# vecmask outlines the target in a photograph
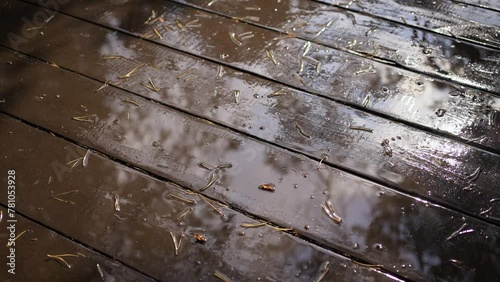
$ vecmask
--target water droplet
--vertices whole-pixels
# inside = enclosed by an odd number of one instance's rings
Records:
[[[384,92],[388,92],[389,90],[389,88],[385,86],[383,87],[382,88],[383,93]]]
[[[152,145],[154,146],[152,147],[157,147],[161,144],[160,143],[156,141],[155,142],[154,141]]]
[[[254,94],[255,99],[256,98],[259,98],[259,94]]]
[[[439,117],[443,117],[446,112],[446,110],[442,109],[437,109],[435,112],[435,114]]]
[[[310,226],[309,225],[305,225],[304,228],[305,230],[309,230],[310,228]]]
[[[453,97],[459,96],[463,93],[462,92],[458,90],[456,90],[449,92],[449,95]]]
[[[379,251],[383,250],[383,245],[379,243],[377,243],[373,245],[373,247],[375,250],[379,250]]]
[[[298,188],[298,185],[296,184],[293,185],[294,188]]]

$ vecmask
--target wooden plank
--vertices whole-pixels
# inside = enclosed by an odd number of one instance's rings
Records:
[[[403,2],[396,0],[383,1],[381,0],[374,0],[364,4],[363,1],[349,1],[343,2],[339,1],[319,0],[313,0],[315,1],[346,8],[351,10],[370,14],[401,23],[421,28],[463,40],[468,40],[477,43],[496,48],[500,48],[500,12],[485,9],[451,0],[428,1],[412,0]]]
[[[446,83],[356,56],[327,47],[311,44],[309,56],[321,62],[320,72],[318,75],[315,64],[305,62],[304,71],[298,76],[303,48],[308,41],[295,38],[278,39],[284,36],[280,33],[213,15],[206,17],[199,16],[199,11],[161,0],[152,1],[142,9],[137,9],[130,22],[119,21],[115,19],[124,17],[134,5],[142,5],[142,1],[127,1],[128,5],[115,5],[108,2],[95,2],[83,10],[77,1],[73,5],[60,7],[65,12],[136,35],[141,35],[165,46],[169,46],[253,73],[273,79],[295,88],[304,90],[351,105],[357,108],[436,132],[445,134],[480,146],[497,154],[500,153],[500,125],[498,121],[500,106],[500,98],[472,89]],[[66,21],[64,16],[60,15],[60,20],[53,19],[44,32],[43,41],[59,38],[61,24]],[[144,24],[154,9],[158,15],[165,14],[165,22],[155,27],[165,33],[163,39],[159,39],[152,27]],[[53,49],[45,44],[33,45],[35,41],[30,39],[30,44],[19,46],[20,50],[42,57]],[[228,35],[232,32],[252,32],[260,40],[247,40],[240,46],[233,42]],[[57,52],[56,57],[52,57],[57,64],[63,64],[72,60],[87,60],[78,56],[81,51],[77,46],[77,53],[70,57],[63,53]],[[142,61],[145,54],[140,50],[127,47],[127,53],[116,48],[107,50],[130,58],[139,59],[135,54],[140,51]],[[67,35],[79,41],[89,41],[80,35],[78,22],[71,29],[65,28]],[[194,28],[177,28],[177,20],[180,24],[198,20]],[[155,58],[162,48],[153,44],[150,50],[154,50],[151,55]],[[169,66],[172,70],[181,71],[192,66]],[[101,48],[92,54],[92,58],[103,56]],[[277,65],[273,63],[266,50],[273,52]],[[79,64],[76,70],[84,72],[85,64]],[[85,32],[90,35],[98,31],[89,27],[93,32]],[[29,6],[24,7],[20,13],[24,13]],[[163,25],[168,26],[170,31],[165,31]],[[115,34],[120,38],[132,39]],[[13,23],[19,17],[13,16]],[[187,41],[191,45],[186,48]],[[216,33],[213,26],[217,26]]]
[[[498,156],[486,153],[462,144],[441,138],[322,99],[286,88],[286,92],[292,94],[268,98],[268,95],[279,90],[281,86],[226,68],[222,78],[218,77],[219,65],[182,55],[154,45],[150,45],[126,36],[116,37],[119,42],[131,42],[116,47],[116,51],[100,52],[100,40],[112,35],[59,14],[60,19],[52,19],[53,32],[47,27],[44,32],[44,39],[59,40],[62,28],[79,31],[72,40],[88,44],[60,52],[45,48],[46,41],[39,42],[33,39],[26,51],[62,66],[67,67],[104,81],[120,81],[119,87],[230,127],[239,131],[315,157],[318,161],[326,157],[323,162],[344,168],[359,175],[363,175],[382,183],[432,201],[436,201],[449,207],[454,207],[486,220],[496,216],[483,212],[486,204],[499,193],[494,185],[500,169]],[[176,78],[192,66],[199,78],[187,82]],[[140,68],[133,79],[117,79],[142,63],[151,65]],[[145,88],[142,84],[148,85],[148,77],[161,89],[157,92]],[[469,178],[479,167],[482,172],[474,182],[470,182]],[[80,39],[80,33],[95,35],[95,41]],[[112,54],[124,56],[123,60],[108,60],[102,59]],[[234,90],[240,90],[239,104],[235,103]],[[492,139],[496,140],[499,130],[492,132]],[[13,73],[7,64],[5,73]],[[305,133],[309,138],[300,133],[297,124]],[[76,32],[69,32],[64,38],[68,38]],[[389,146],[383,146],[384,140],[388,140]],[[23,77],[19,77],[7,81],[17,81]],[[15,113],[25,115],[24,111]],[[98,90],[102,85],[95,85]]]
[[[0,239],[3,248],[1,261],[2,265],[0,276],[4,282],[15,281],[154,281],[154,280],[120,263],[102,255],[34,222],[19,214],[15,213],[15,222],[7,222],[8,219],[13,220],[8,215],[6,206],[0,206],[0,213],[4,216],[1,222]],[[43,214],[42,208],[36,203],[30,203],[21,197],[25,196],[24,186],[17,186],[18,197],[16,201],[22,205],[40,207],[39,211],[31,210],[32,213]],[[13,224],[15,228],[15,234],[19,236],[11,247],[6,249],[5,245],[10,234],[6,227]],[[59,255],[61,254],[70,254],[74,256],[62,257],[70,267],[65,266],[64,262],[49,258],[47,255]],[[14,256],[14,270],[14,274],[6,272],[11,267],[6,265],[12,261],[6,256]],[[6,166],[2,162],[2,183],[7,183],[7,173]],[[6,205],[7,201],[6,189],[2,189],[1,205]],[[2,117],[2,128],[6,128],[9,121]],[[16,176],[25,176],[24,172],[18,170]],[[21,166],[17,163],[11,164],[10,168]],[[61,212],[51,215],[57,217]],[[13,146],[7,148],[10,153]],[[4,142],[1,149],[6,149]],[[14,255],[10,253],[12,247]],[[28,180],[29,176],[23,181]],[[20,140],[14,140],[16,143]]]
[[[434,33],[409,27],[404,25],[357,13],[352,13],[340,8],[327,6],[317,2],[284,0],[279,2],[261,0],[250,3],[240,2],[236,5],[234,1],[222,0],[214,2],[209,6],[210,2],[202,0],[175,0],[175,2],[183,3],[207,11],[240,19],[245,22],[273,29],[286,33],[292,33],[303,39],[366,57],[373,57],[384,60],[403,68],[434,76],[461,84],[500,94],[500,82],[497,74],[500,70],[500,51],[465,42]]]
[[[412,280],[432,280],[440,278],[479,276],[486,273],[492,277],[499,277],[495,267],[500,249],[495,241],[499,236],[500,228],[452,210],[395,191],[298,155],[229,131],[206,120],[200,120],[111,87],[95,93],[100,83],[48,65],[35,62],[28,64],[13,56],[2,54],[1,61],[12,61],[13,65],[0,65],[7,77],[2,77],[2,93],[9,93],[1,110],[116,158],[195,191],[203,190],[213,177],[214,173],[199,166],[200,161],[213,165],[230,162],[233,167],[218,171],[219,179],[202,193],[228,204],[234,209],[245,211],[283,227],[291,227],[298,233],[326,246],[388,269]],[[436,185],[428,196],[434,198],[438,195],[472,210],[481,210],[482,215],[495,216],[499,210],[488,201],[498,192],[488,179],[485,185],[468,195],[460,188],[450,191],[450,186]],[[420,189],[418,185],[400,175],[390,173],[375,166],[365,166],[366,171],[371,171],[411,189]],[[478,184],[487,178],[496,179],[498,172],[497,163],[486,154],[477,157],[473,164],[489,165],[490,170],[477,177]],[[320,209],[327,199],[331,201],[337,214],[344,220],[339,226]],[[464,222],[476,231],[447,240]],[[274,193],[257,188],[263,183],[273,183],[277,186]],[[461,151],[467,160],[464,164],[472,164],[472,151]],[[71,118],[94,114],[88,122],[76,121]],[[438,141],[439,147],[462,150],[443,141]],[[430,257],[444,258],[438,266],[434,260],[426,260]],[[428,177],[434,176],[423,170],[419,173]],[[414,138],[413,132],[402,135]],[[487,201],[476,201],[480,196]],[[456,261],[460,261],[460,267],[456,268]],[[137,105],[124,101],[134,101]]]
[[[339,280],[346,281],[393,281],[386,273],[354,263],[350,259],[333,253],[268,226],[253,228],[242,228],[241,224],[259,222],[210,200],[223,216],[218,214],[196,194],[186,194],[186,190],[147,176],[94,153],[90,153],[85,167],[79,162],[72,168],[66,165],[67,161],[87,155],[85,149],[1,115],[0,122],[5,138],[0,146],[5,153],[1,156],[10,162],[10,169],[16,169],[18,198],[16,209],[62,232],[135,267],[162,281],[218,281],[213,275],[214,271],[219,271],[234,281],[312,281],[319,275],[321,266],[325,261],[329,261],[329,270],[323,281]],[[45,253],[78,252],[78,249],[50,244],[44,249],[27,254],[28,246],[45,243],[43,236],[34,244],[24,245],[19,263],[26,270],[30,262],[37,266],[43,263]],[[84,279],[87,270],[79,264],[67,271],[56,262],[45,262],[49,268],[42,270],[55,276],[81,273],[80,279]],[[177,256],[169,232],[180,238],[181,233],[186,234]],[[29,242],[30,237],[38,236],[39,230],[49,234],[46,230],[39,228],[34,233],[19,239],[19,243]],[[206,243],[196,242],[195,233],[205,236]],[[7,198],[5,188],[0,193],[3,205]],[[94,262],[91,266],[93,277],[97,276]],[[27,226],[19,222],[19,227],[32,230],[32,226]],[[130,281],[146,281],[129,276]],[[6,172],[7,166],[2,163],[2,172]],[[24,261],[27,255],[32,256],[32,260]],[[75,262],[83,263],[83,258],[77,258]],[[6,174],[2,173],[2,180],[6,180]],[[189,210],[188,215],[180,216]]]
[[[464,3],[481,7],[494,10],[496,11],[500,11],[500,2],[499,2],[495,0],[461,0],[459,1],[455,1],[457,2]]]

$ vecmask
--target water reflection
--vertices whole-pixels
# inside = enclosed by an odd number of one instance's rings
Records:
[[[453,257],[480,270],[487,268],[496,261],[491,258],[478,265],[456,248],[448,248],[441,243],[450,233],[448,219],[454,215],[456,223],[460,214],[438,207],[427,207],[419,201],[325,166],[317,172],[318,163],[229,131],[111,88],[93,94],[99,85],[82,78],[72,81],[73,74],[57,72],[58,80],[49,81],[41,78],[57,76],[39,65],[31,67],[41,72],[22,69],[28,74],[18,73],[16,79],[32,73],[36,83],[19,85],[26,94],[43,89],[49,94],[41,101],[36,101],[27,96],[17,97],[5,110],[74,138],[79,138],[105,152],[190,187],[198,189],[206,184],[210,173],[197,166],[200,161],[233,163],[235,168],[220,173],[221,177],[207,193],[238,207],[286,226],[292,226],[303,234],[346,252],[387,267],[399,260],[395,269],[410,277],[427,276],[468,275],[468,270],[437,272],[438,262],[435,258]],[[307,103],[299,103],[294,99],[269,100],[243,108],[256,97],[245,93],[256,91],[260,98],[276,90],[255,79],[249,79],[247,83],[230,78],[222,80],[229,89],[248,87],[239,101],[246,114],[260,120],[268,129],[268,134],[311,153],[328,154],[330,146],[333,152],[329,160],[346,160],[379,165],[394,173],[399,184],[412,183],[416,186],[402,185],[423,193],[419,189],[432,188],[434,194],[457,205],[481,206],[486,195],[472,197],[467,204],[449,192],[464,195],[460,190],[465,181],[457,177],[483,161],[497,166],[493,157],[446,140],[436,139],[412,130],[402,130],[400,126],[317,98],[292,91]],[[159,204],[154,196],[133,208],[129,204],[123,206],[139,219],[133,233],[126,224],[119,234],[112,233],[118,221],[111,227],[99,222],[100,217],[92,213],[92,222],[101,228],[101,234],[94,234],[95,238],[103,236],[103,247],[121,257],[145,258],[150,253],[140,253],[135,242],[143,242],[150,234],[140,230],[154,227],[158,217],[147,213],[147,206]],[[235,120],[223,120],[228,124],[238,124],[248,119],[239,117],[230,93],[212,95],[215,82],[177,87],[165,92],[178,107],[201,104],[200,113],[216,113],[217,118],[230,117]],[[475,222],[489,238],[464,236],[453,243],[468,252],[498,253],[496,228],[481,222]],[[183,60],[183,65],[171,70],[176,73],[162,80],[160,71],[153,78],[161,89],[186,82],[175,79],[178,73],[191,66],[194,59],[181,59],[177,54],[168,61]],[[387,68],[377,67],[377,73],[366,77],[368,93],[385,87],[379,82],[406,79],[401,75],[389,75]],[[115,78],[137,64],[126,60],[104,64],[95,74],[112,72]],[[163,94],[149,92],[139,84],[155,72],[149,67],[145,73],[125,82],[122,88],[136,89],[158,99]],[[82,110],[81,104],[100,117],[96,125],[75,124],[69,117]],[[338,226],[322,213],[320,206],[329,197],[344,223]],[[324,72],[334,73],[343,65],[325,51],[314,51],[315,56],[333,61],[325,65]],[[98,47],[107,40],[124,41],[112,46],[132,46],[136,40],[106,37],[106,33],[96,33],[94,42]],[[168,51],[140,51],[147,63],[164,63],[163,57]],[[257,58],[257,53],[249,53],[261,70],[270,73],[274,71],[272,62],[263,55]],[[425,172],[438,154],[453,166],[450,175],[442,173],[443,161],[438,159],[434,175]],[[197,61],[197,72],[201,80],[217,72],[216,66]],[[87,72],[95,66],[85,67],[82,59],[67,57],[39,50],[40,55],[46,53],[71,66],[79,62]],[[376,134],[345,134],[346,126],[352,124],[372,127]],[[380,155],[381,137],[389,138],[395,152],[392,159]],[[301,125],[315,137],[305,141],[293,123],[280,116],[300,119]],[[217,252],[224,248],[232,250],[241,245],[216,240],[212,251]],[[221,259],[229,269],[234,264],[246,266],[227,250],[227,259]],[[276,192],[271,194],[257,188],[264,182],[277,183]],[[408,93],[427,86],[426,81],[419,85],[415,82],[406,84]],[[170,243],[165,229],[159,228],[158,237],[165,246]],[[362,100],[367,93],[360,91],[351,94],[347,86],[342,93]],[[491,193],[488,183],[496,176],[494,171],[480,180]],[[140,100],[140,107],[124,103],[125,98]],[[235,233],[214,223],[214,232]],[[103,198],[103,209],[112,209],[112,200]],[[296,53],[304,42],[293,42],[289,45]],[[250,248],[263,240],[256,232]],[[156,250],[155,241],[146,242],[147,250]],[[435,232],[434,242],[426,240],[428,232]],[[389,98],[373,96],[378,105]],[[130,232],[139,239],[118,237]],[[409,219],[402,219],[401,207],[407,211]],[[175,268],[188,272],[186,265],[176,264]],[[311,232],[301,231],[304,225],[311,225]],[[104,177],[96,173],[107,169],[95,170],[96,180]],[[318,90],[332,89],[325,85],[318,85]],[[360,64],[352,64],[350,71],[360,68]],[[171,214],[177,216],[183,209],[177,208]],[[450,182],[458,191],[448,191]],[[441,266],[446,269],[449,260],[443,260]],[[101,54],[97,53],[93,61],[100,61]],[[64,105],[64,111],[56,111],[58,105]],[[162,222],[162,227],[169,227],[173,223]],[[393,108],[401,104],[386,102]],[[167,261],[164,257],[155,268]],[[392,196],[382,196],[382,190]],[[86,233],[82,230],[77,230],[75,234]],[[118,54],[128,55],[114,48]],[[212,111],[218,104],[220,111]],[[132,191],[139,192],[134,184]],[[236,77],[246,77],[236,72]],[[266,117],[271,116],[269,126]],[[412,264],[410,269],[402,266]],[[367,147],[358,147],[355,142]],[[352,247],[357,243],[360,249]]]

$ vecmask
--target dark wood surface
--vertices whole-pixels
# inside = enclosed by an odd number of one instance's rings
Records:
[[[146,1],[129,1],[114,3],[73,1],[48,10],[26,2],[8,0],[0,9],[0,34],[7,34],[0,43],[1,127],[2,172],[14,166],[20,177],[18,211],[31,223],[81,248],[91,248],[102,259],[133,274],[160,281],[215,280],[214,271],[220,271],[234,281],[290,281],[311,281],[319,276],[322,262],[330,261],[326,280],[494,280],[498,278],[500,215],[498,181],[500,174],[499,143],[498,50],[402,24],[387,21],[377,15],[378,4],[373,3],[373,16],[313,2],[282,1],[264,6],[263,2],[230,4],[226,1]],[[23,18],[42,12],[55,15],[35,30],[23,25]],[[430,48],[435,56],[448,61],[446,74],[437,70],[423,49]],[[169,232],[186,234],[180,254],[176,256]],[[329,218],[320,206],[329,200],[342,221],[339,225]],[[88,166],[70,168],[69,161],[84,156],[88,147],[92,151]],[[312,42],[301,74],[304,84],[296,76],[307,41]],[[373,41],[354,47],[373,26]],[[311,32],[325,25],[328,18],[339,19],[317,36]],[[212,167],[226,163],[232,166],[208,171],[200,165],[202,161]],[[262,221],[270,225],[244,229],[241,224]],[[54,200],[50,195],[74,190],[62,200]],[[12,34],[24,34],[27,42],[12,42]],[[172,197],[172,193],[196,201],[192,205]],[[194,233],[204,234],[206,244],[195,243]],[[258,187],[268,182],[276,186],[274,193]],[[101,280],[95,268],[81,274]],[[472,6],[471,18],[478,10],[496,13],[479,5]],[[145,24],[153,10],[161,19]],[[240,39],[237,34],[251,31],[254,38]],[[318,74],[313,60],[322,61]],[[294,30],[306,18],[312,22]],[[38,262],[32,257],[25,262],[35,266]],[[131,77],[121,78],[139,65]],[[473,69],[492,70],[493,75]],[[6,190],[0,191],[1,199],[6,199]],[[116,198],[120,204],[119,212],[114,205]],[[394,55],[390,47],[402,50]],[[184,211],[189,214],[176,221]]]

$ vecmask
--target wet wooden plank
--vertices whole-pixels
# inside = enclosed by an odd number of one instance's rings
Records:
[[[500,51],[484,47],[423,30],[412,28],[404,25],[357,13],[352,13],[340,8],[323,5],[317,2],[284,0],[279,2],[261,0],[250,3],[240,2],[235,5],[234,1],[224,0],[214,2],[209,6],[210,2],[202,0],[189,1],[183,0],[175,0],[175,2],[183,3],[203,10],[237,18],[242,21],[277,30],[286,33],[292,33],[301,38],[365,57],[374,57],[385,60],[404,68],[438,77],[444,79],[448,79],[460,84],[470,86],[500,94],[500,82],[497,78],[500,70]]]
[[[390,276],[376,269],[357,264],[345,257],[333,253],[266,225],[254,228],[243,228],[242,224],[259,222],[227,208],[214,201],[209,201],[222,215],[216,212],[201,198],[195,194],[186,194],[187,190],[147,176],[94,153],[88,155],[86,167],[81,161],[74,166],[65,164],[76,158],[82,158],[87,154],[85,149],[2,115],[0,121],[2,134],[5,138],[0,146],[3,158],[10,162],[10,169],[16,169],[18,198],[17,209],[33,218],[143,271],[162,281],[218,281],[213,275],[214,271],[220,271],[233,281],[312,281],[317,278],[322,264],[329,261],[329,270],[323,281],[339,280],[346,281],[393,281]],[[46,252],[79,252],[78,248],[48,244],[47,249],[31,251],[36,266],[42,264]],[[45,244],[45,238],[38,233],[50,233],[38,227],[34,233],[19,239],[19,243],[29,242],[30,237],[38,237],[38,241],[29,245],[36,246]],[[68,273],[63,267],[53,262],[46,262],[55,277]],[[75,258],[75,266],[69,271],[74,274],[81,272],[83,279],[87,269],[76,263],[85,259]],[[171,238],[170,231],[178,240],[183,233],[184,238],[177,255]],[[198,233],[205,238],[206,242],[198,242],[194,236]],[[21,252],[20,265],[32,261],[23,261],[27,254]],[[4,205],[7,194],[3,188],[0,195]],[[93,277],[97,276],[94,261],[91,265]],[[19,222],[19,228],[33,229]],[[130,281],[147,281],[139,279],[129,276]],[[3,162],[0,171],[5,172],[6,166]],[[4,173],[2,180],[7,179]],[[108,268],[104,263],[103,270]]]
[[[385,1],[380,0],[358,1],[340,1],[316,0],[316,1],[349,9],[355,11],[371,14],[394,21],[421,28],[456,38],[473,42],[496,48],[500,48],[500,13],[496,11],[485,9],[451,0],[427,1],[414,0],[404,1],[393,0]]]
[[[307,41],[295,38],[284,38],[283,34],[214,15],[199,16],[200,11],[159,0],[150,2],[141,9],[134,9],[134,16],[124,17],[130,13],[128,5],[116,5],[106,2],[96,2],[84,9],[76,2],[60,8],[65,12],[137,35],[200,56],[281,82],[293,87],[340,101],[362,110],[374,113],[466,141],[498,154],[500,149],[500,122],[498,122],[500,98],[483,92],[440,81],[362,58],[333,49],[311,44],[308,54],[313,59],[321,62],[320,72],[316,69],[317,64],[306,62],[303,73],[297,74]],[[60,15],[59,20],[53,19],[44,32],[44,40],[57,40],[63,23],[67,25],[65,16]],[[131,45],[125,50],[105,48],[91,54],[92,58],[97,58],[103,50],[120,54],[126,57],[137,58],[136,53],[145,53],[136,45]],[[31,39],[30,44],[19,45],[22,50],[41,57],[53,49],[42,44],[34,46],[35,41]],[[76,40],[88,41],[91,34],[99,34],[96,28],[87,27],[94,32],[86,32],[87,36],[84,40],[77,30],[82,23],[74,22],[67,34]],[[230,32],[252,32],[258,40],[254,39],[246,40],[241,46],[230,40]],[[164,22],[155,27],[143,24],[151,15],[153,9],[157,15],[165,14]],[[57,51],[57,57],[53,57],[56,63],[62,64],[70,60],[85,60],[76,54],[70,57]],[[156,45],[151,45],[155,58],[159,52],[168,52]],[[163,32],[162,40],[155,33],[153,27]],[[120,34],[114,35],[123,40],[134,40]],[[143,3],[131,0],[126,2],[131,6]],[[197,21],[192,28],[183,26],[192,21]],[[267,51],[272,52],[277,64],[276,66]],[[79,64],[77,71],[83,70],[86,64]],[[25,13],[29,6],[22,6],[21,12]],[[131,21],[117,21],[118,18],[127,18]],[[16,14],[14,7],[10,14]],[[169,31],[164,30],[164,26],[168,27]],[[170,66],[176,70],[180,67]],[[182,66],[186,69],[193,66]],[[144,42],[141,47],[149,44]],[[177,27],[177,20],[181,27]],[[215,32],[213,26],[217,26]]]
[[[12,61],[13,65],[1,65],[3,73],[10,74],[1,83],[6,102],[1,110],[48,129],[113,157],[127,162],[195,191],[205,188],[215,175],[220,177],[202,193],[229,204],[232,208],[245,211],[283,227],[291,227],[298,233],[324,245],[374,264],[382,264],[384,268],[410,279],[417,280],[488,275],[495,278],[500,274],[493,271],[500,249],[497,240],[500,231],[498,227],[420,199],[408,196],[296,154],[227,130],[208,121],[191,117],[110,86],[95,94],[100,83],[48,65],[35,62],[27,65],[19,58],[2,54],[2,61]],[[433,198],[439,195],[445,199],[480,210],[481,216],[496,216],[498,209],[489,202],[496,191],[491,180],[498,176],[498,164],[486,154],[477,157],[473,164],[488,165],[491,171],[483,172],[473,180],[486,184],[468,195],[460,188],[450,192],[450,186],[436,185],[428,196]],[[409,188],[418,190],[418,186],[401,175],[390,173],[375,166],[365,166],[366,171],[371,171]],[[327,216],[321,208],[327,200],[331,201],[336,212],[342,219],[340,226]],[[465,223],[475,231],[449,240],[446,239]],[[222,163],[230,163],[232,167],[213,172],[200,166],[201,161],[212,167]],[[270,192],[257,188],[263,183],[275,183],[276,191]],[[457,147],[438,141],[439,146],[457,151]],[[71,119],[96,114],[88,122]],[[463,157],[471,164],[471,151],[465,151]],[[444,258],[438,266],[429,257]],[[407,133],[404,140],[415,139],[414,133]],[[422,168],[421,174],[430,177],[434,176]],[[432,146],[427,135],[422,142]],[[484,197],[485,201],[476,201],[475,196]],[[461,202],[456,193],[468,200]],[[137,105],[124,101],[134,101]]]
[[[406,192],[455,208],[485,219],[496,218],[494,214],[483,213],[489,201],[499,195],[494,185],[500,169],[498,156],[486,153],[465,145],[435,136],[304,93],[285,88],[286,94],[268,98],[282,86],[223,67],[223,77],[219,77],[219,65],[176,53],[155,45],[151,46],[127,36],[115,37],[121,43],[113,50],[100,51],[101,42],[111,34],[59,14],[60,19],[52,19],[53,31],[46,27],[43,39],[59,40],[62,26],[80,31],[73,41],[89,43],[81,47],[54,52],[43,47],[47,42],[39,43],[33,39],[30,45],[33,49],[24,50],[47,60],[97,78],[103,81],[120,82],[119,87],[230,127],[246,134],[258,137],[318,159],[323,159],[324,164],[332,164]],[[189,81],[177,78],[191,68],[198,77]],[[133,78],[119,79],[123,75],[141,64],[148,64],[135,73]],[[148,78],[159,88],[159,93],[144,87],[149,85]],[[479,168],[481,172],[479,177],[473,181],[469,178]],[[96,38],[82,40],[80,34],[91,34]],[[240,91],[239,103],[235,103],[235,90]],[[120,55],[122,59],[104,59],[111,55]],[[135,108],[134,104],[123,102],[124,106]],[[13,73],[7,64],[5,73]],[[93,86],[96,91],[103,84]],[[21,80],[22,76],[7,81]],[[13,113],[25,115],[24,111]],[[72,75],[67,75],[67,80],[71,80]],[[77,114],[69,111],[68,116]],[[75,33],[69,32],[67,38]],[[39,70],[33,69],[34,75]]]
[[[7,198],[6,189],[2,189],[2,193],[0,212],[3,216],[0,232],[0,241],[3,249],[1,261],[2,281],[8,282],[13,281],[156,281],[118,262],[108,258],[30,220],[23,216],[16,213],[15,218],[16,222],[6,222],[13,219],[8,216],[7,207]],[[7,229],[11,224],[15,225],[15,234],[19,236],[9,248],[4,247],[10,235]],[[17,185],[18,196],[17,200],[20,205],[26,204],[29,197],[21,198],[26,195],[25,186]],[[15,263],[14,274],[6,272],[11,268],[7,266],[11,259],[6,257],[10,254],[10,248],[14,249]],[[62,261],[51,259],[46,255],[60,255],[62,254],[70,254],[74,256],[62,257],[70,267],[69,269]],[[2,162],[2,182],[7,184],[7,166]],[[16,176],[21,183],[25,183],[28,177],[21,181],[18,176],[24,176],[29,170],[17,171]],[[7,129],[8,120],[1,118],[2,129]],[[15,146],[6,147],[4,143],[1,149],[14,153],[10,150]],[[18,163],[11,164],[10,168],[20,167]],[[41,214],[45,212],[32,210],[31,212]],[[52,216],[61,215],[61,210]],[[8,155],[2,154],[2,158]],[[20,140],[13,140],[17,143]]]
[[[496,0],[459,0],[461,1],[456,1],[454,2],[464,3],[481,7],[498,11],[500,11],[500,2]]]

